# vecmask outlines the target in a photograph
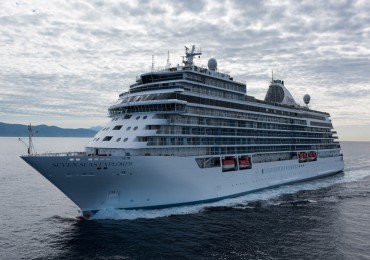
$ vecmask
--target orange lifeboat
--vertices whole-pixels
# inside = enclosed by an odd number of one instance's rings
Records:
[[[232,159],[223,159],[222,162],[222,169],[225,170],[230,170],[235,168],[235,161]]]
[[[299,162],[306,162],[307,160],[307,153],[303,152],[302,152],[298,154]]]
[[[316,152],[312,151],[308,153],[308,160],[311,161],[315,161],[317,157],[316,154]]]
[[[250,161],[248,157],[246,157],[239,160],[239,168],[242,169],[249,168],[251,166]]]

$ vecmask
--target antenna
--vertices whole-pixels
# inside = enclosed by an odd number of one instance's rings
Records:
[[[151,71],[154,72],[154,55],[152,55],[152,66]]]
[[[273,81],[273,69],[272,71],[272,83]]]
[[[170,61],[170,56],[169,51],[168,49],[167,58],[167,69],[170,68],[171,64]]]
[[[34,148],[32,140],[33,132],[31,125],[32,124],[28,125],[29,139],[28,146],[25,141],[24,142],[21,138],[17,139],[24,144],[27,148],[27,152],[29,156],[30,155],[34,154]]]
[[[33,146],[32,137],[33,133],[32,128],[30,123],[28,127],[29,135],[29,144],[28,153],[29,155],[33,154],[34,147]]]

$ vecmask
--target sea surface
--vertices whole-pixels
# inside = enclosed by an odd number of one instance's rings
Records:
[[[269,189],[237,198],[214,203],[157,210],[124,210],[100,212],[93,220],[81,221],[76,219],[78,208],[55,187],[18,157],[26,152],[26,147],[16,138],[0,138],[0,259],[370,259],[370,143],[352,142],[341,142],[346,166],[343,173],[327,178]],[[34,138],[35,147],[37,152],[79,151],[90,139],[82,138]]]

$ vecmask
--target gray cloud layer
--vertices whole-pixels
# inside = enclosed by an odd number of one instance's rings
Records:
[[[94,120],[100,123],[104,122],[107,108],[134,80],[136,75],[150,70],[152,54],[158,67],[166,64],[166,54],[169,49],[173,65],[180,62],[184,45],[195,44],[202,47],[204,56],[198,63],[206,64],[209,57],[217,58],[220,70],[228,71],[237,78],[247,81],[249,94],[263,98],[266,91],[272,68],[277,78],[282,78],[298,101],[306,92],[311,94],[313,108],[330,112],[336,125],[363,124],[370,125],[369,83],[370,59],[370,5],[365,1],[202,1],[80,1],[29,1],[0,3],[0,116],[6,121],[37,117],[55,123],[64,118],[76,118],[75,127],[90,125]]]

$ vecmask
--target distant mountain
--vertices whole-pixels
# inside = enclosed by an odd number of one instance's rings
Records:
[[[89,129],[97,132],[101,130],[103,127],[104,126],[92,126],[94,127],[90,127]]]
[[[62,128],[54,126],[40,125],[32,126],[34,132],[34,136],[41,137],[92,137],[98,132],[91,129],[85,129],[81,128],[75,129],[70,129]],[[28,126],[19,124],[9,124],[0,122],[0,136],[17,137],[21,137],[28,136]]]

